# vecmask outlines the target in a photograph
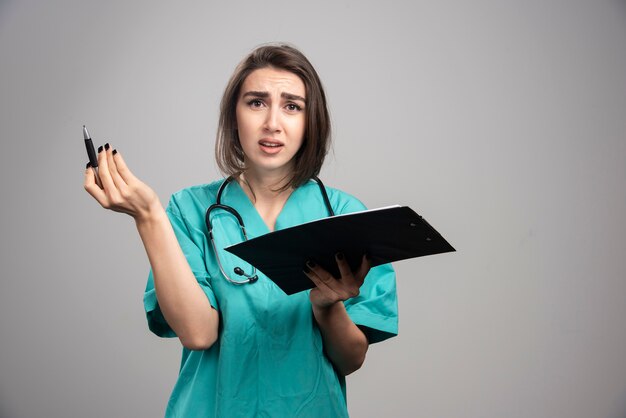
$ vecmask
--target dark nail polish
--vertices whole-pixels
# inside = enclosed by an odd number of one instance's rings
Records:
[[[340,252],[336,254],[336,258],[339,260],[343,260],[344,258],[344,257],[343,253]]]
[[[311,261],[313,260],[308,260],[306,263],[307,266],[312,269],[313,268],[316,266],[315,262]]]
[[[117,154],[117,150],[115,148],[112,152],[112,155],[116,155]]]
[[[98,153],[102,152],[103,148],[103,146],[100,146],[98,149]]]
[[[87,162],[86,166],[86,170],[87,169],[91,167],[91,162]]]
[[[366,260],[371,261],[371,257],[367,252],[365,255]]]
[[[109,143],[106,143],[104,147],[106,151],[107,150],[108,151],[110,147]]]
[[[305,265],[303,269],[304,273],[309,273],[312,271],[308,268],[309,267]]]

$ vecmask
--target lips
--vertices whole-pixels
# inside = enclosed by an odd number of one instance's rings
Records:
[[[258,141],[261,151],[266,155],[274,155],[278,154],[283,149],[284,143],[273,139],[265,138],[267,139],[262,139]]]
[[[282,142],[276,140],[270,139],[263,139],[258,141],[259,144],[264,147],[268,147],[273,148],[280,147],[284,145]]]

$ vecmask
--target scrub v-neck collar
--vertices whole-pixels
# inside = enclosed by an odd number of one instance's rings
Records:
[[[261,216],[252,202],[239,183],[236,179],[232,179],[225,189],[231,189],[231,195],[229,200],[233,200],[229,205],[235,207],[240,213],[245,223],[249,238],[266,234],[272,232]],[[276,219],[275,223],[274,232],[284,228],[282,220],[291,208],[294,194],[298,193],[300,189],[306,186],[306,184],[294,189],[285,202]],[[229,197],[227,192],[225,197]]]

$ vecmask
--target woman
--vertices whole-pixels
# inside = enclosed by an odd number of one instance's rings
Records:
[[[217,163],[228,179],[184,189],[174,194],[165,210],[154,192],[131,173],[120,154],[107,145],[98,151],[102,189],[97,187],[92,169],[85,172],[85,188],[103,207],[133,216],[151,265],[144,301],[150,330],[162,337],[178,337],[184,347],[179,377],[167,406],[167,417],[346,417],[345,376],[361,367],[369,344],[397,335],[397,308],[394,271],[388,264],[371,269],[365,254],[358,270],[352,272],[340,252],[336,257],[341,277],[334,277],[310,260],[303,269],[316,286],[312,290],[288,296],[259,271],[257,280],[250,280],[252,267],[221,249],[245,239],[235,216],[226,209],[212,210],[209,216],[215,244],[211,242],[205,217],[208,207],[218,201],[235,209],[242,217],[249,238],[323,217],[362,210],[365,206],[348,194],[319,185],[313,180],[320,170],[329,145],[330,127],[325,95],[316,71],[301,52],[287,45],[265,45],[254,50],[237,67],[226,88],[222,101],[216,147]],[[239,277],[231,272],[241,265],[245,273]]]

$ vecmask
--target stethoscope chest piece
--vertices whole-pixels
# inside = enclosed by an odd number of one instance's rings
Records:
[[[241,280],[233,280],[225,271],[218,254],[213,235],[213,226],[210,215],[213,211],[223,210],[233,215],[237,220],[241,232],[245,241],[249,240],[248,239],[244,222],[240,214],[232,207],[221,203],[221,196],[226,186],[233,179],[231,175],[221,184],[217,194],[216,203],[210,205],[206,211],[205,220],[211,244],[220,270],[225,279],[229,282],[236,285],[251,284],[258,281],[258,276],[256,273],[256,267],[252,266],[252,274],[247,274],[240,266],[233,269],[234,273],[245,278]],[[312,178],[318,183],[325,205],[330,216],[334,216],[334,212],[331,207],[329,199],[324,186],[320,179],[316,177]]]
[[[240,267],[235,267],[233,271],[236,275],[246,277],[245,279],[239,280],[232,279],[225,271],[220,259],[213,235],[213,226],[210,215],[212,211],[221,210],[226,211],[234,216],[237,220],[244,239],[246,242],[248,239],[244,223],[242,218],[238,212],[234,208],[220,203],[221,197],[221,193],[228,180],[228,178],[220,187],[217,198],[217,203],[210,205],[206,212],[205,219],[211,244],[220,270],[225,279],[229,282],[236,285],[249,284],[255,283],[258,279],[258,275],[256,273],[256,267],[252,266],[252,274],[248,274]]]

